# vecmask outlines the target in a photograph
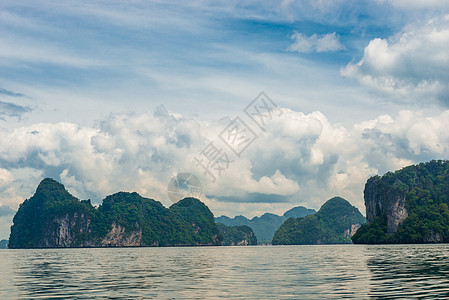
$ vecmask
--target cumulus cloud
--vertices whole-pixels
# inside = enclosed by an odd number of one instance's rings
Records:
[[[337,51],[345,49],[344,48],[335,32],[322,35],[313,34],[313,35],[308,37],[300,33],[296,32],[290,37],[294,42],[294,43],[288,47],[288,51],[303,53],[322,52],[332,52]]]
[[[42,123],[16,129],[9,133],[1,133],[2,149],[0,156],[1,165],[10,168],[30,168],[42,171],[44,177],[51,177],[67,182],[77,196],[82,197],[93,197],[94,199],[119,190],[136,190],[148,196],[158,197],[153,193],[154,189],[161,189],[167,179],[178,170],[182,171],[186,153],[193,143],[202,144],[196,140],[199,138],[198,126],[195,121],[179,118],[169,115],[162,116],[156,114],[135,116],[131,115],[112,116],[104,121],[96,128],[83,127],[70,123],[62,123],[52,124]]]
[[[431,100],[438,100],[445,104],[449,105],[449,60],[449,14],[429,20],[424,24],[409,26],[403,33],[393,36],[389,40],[377,38],[372,40],[365,49],[363,58],[357,63],[350,63],[341,71],[342,75],[356,79],[373,90],[392,97],[423,102]]]

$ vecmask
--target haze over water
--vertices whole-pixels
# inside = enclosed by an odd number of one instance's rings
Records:
[[[95,297],[114,298],[147,298],[151,297],[174,298],[330,298],[350,297],[354,298],[387,297],[438,297],[449,296],[449,245],[386,245],[376,246],[354,245],[222,247],[144,248],[68,249],[0,250],[0,298],[91,298]]]

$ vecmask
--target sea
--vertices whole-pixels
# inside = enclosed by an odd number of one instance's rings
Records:
[[[285,246],[183,247],[151,248],[90,248],[14,250],[10,249],[0,250],[0,299],[149,299],[153,298],[168,299],[216,299],[220,298],[253,299],[330,299],[347,298],[366,299],[371,298],[400,299],[419,298],[449,298],[449,244],[433,244],[429,245],[341,245]]]

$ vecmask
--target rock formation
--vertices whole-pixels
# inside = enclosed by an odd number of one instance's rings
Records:
[[[366,210],[366,216],[368,224],[374,222],[376,217],[379,216],[385,215],[387,219],[387,233],[391,234],[396,232],[400,224],[409,216],[406,207],[406,190],[403,189],[400,180],[391,186],[389,186],[378,176],[374,176],[368,180],[365,186],[364,195]]]
[[[51,179],[44,179],[39,185],[33,197],[24,201],[14,217],[9,242],[9,248],[47,248],[70,247],[108,247],[141,246],[200,245],[220,245],[222,238],[214,221],[214,217],[206,205],[197,199],[191,198],[186,198],[174,204],[169,208],[165,208],[160,202],[142,197],[136,193],[130,193],[120,192],[105,198],[98,209],[94,208],[88,200],[80,201],[67,192],[63,185]]]
[[[364,196],[366,208],[367,224],[361,227],[352,238],[354,243],[376,244],[381,243],[424,243],[449,242],[449,161],[434,160],[429,162],[406,167],[393,173],[389,172],[381,177],[377,176],[371,177],[365,185]]]

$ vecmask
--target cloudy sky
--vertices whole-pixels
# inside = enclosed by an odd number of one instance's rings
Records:
[[[170,206],[167,187],[171,177],[181,172],[194,173],[203,184],[202,199],[216,215],[243,215],[250,217],[268,212],[282,213],[293,206],[301,205],[317,209],[326,200],[335,195],[344,197],[364,212],[363,187],[367,178],[414,163],[449,157],[449,1],[366,0],[202,1],[102,1],[29,1],[5,0],[0,2],[0,238],[7,238],[13,215],[22,201],[32,195],[41,178],[51,177],[61,182],[77,197],[99,204],[106,195],[119,191],[134,191]],[[275,109],[260,120],[247,111],[259,107],[262,111],[264,102]],[[244,136],[233,136],[231,128],[246,132]]]

